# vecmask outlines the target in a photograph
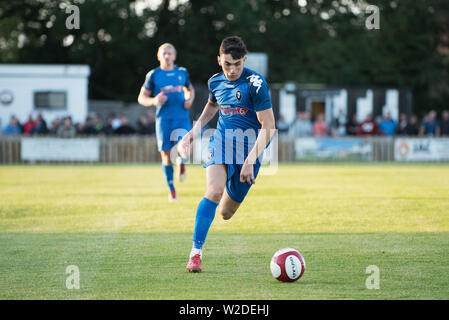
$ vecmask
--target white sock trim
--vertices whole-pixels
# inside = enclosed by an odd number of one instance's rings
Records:
[[[202,257],[202,249],[198,249],[193,247],[192,248],[189,258],[192,258],[194,255],[199,254],[201,259]]]

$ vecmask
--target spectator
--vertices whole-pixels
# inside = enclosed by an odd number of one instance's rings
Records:
[[[37,116],[36,120],[36,124],[33,130],[33,134],[43,135],[49,133],[49,129],[48,129],[46,121],[43,118],[41,113],[40,112]]]
[[[404,113],[400,113],[399,118],[399,120],[396,132],[399,135],[406,135],[406,129],[408,125],[407,115]]]
[[[346,134],[346,127],[347,121],[346,116],[343,110],[341,109],[340,108],[338,116],[334,119],[332,129],[332,135],[335,136],[345,136]]]
[[[346,127],[346,133],[349,135],[357,135],[358,131],[358,126],[359,124],[357,120],[357,115],[358,114],[354,113],[349,121],[347,122]]]
[[[114,133],[114,129],[112,127],[112,122],[113,118],[112,117],[108,117],[101,130],[100,133],[106,135],[112,135]]]
[[[22,132],[22,128],[21,128],[19,120],[13,115],[14,116],[11,116],[9,124],[7,125],[3,131],[4,134],[7,135],[20,135]]]
[[[310,120],[310,115],[307,111],[303,112],[298,111],[296,119],[291,126],[289,132],[289,136],[292,137],[303,137],[312,136],[313,134],[313,126],[311,121]]]
[[[289,126],[288,122],[285,121],[285,117],[282,115],[281,114],[277,122],[276,123],[276,127],[278,130],[279,135],[287,135],[289,130]]]
[[[70,116],[64,118],[63,125],[59,126],[59,127],[57,130],[57,134],[58,136],[67,138],[70,137],[74,137],[76,134],[76,130],[72,123],[72,120]]]
[[[139,119],[137,123],[137,133],[143,135],[150,135],[155,133],[155,130],[154,125],[155,124],[151,125],[149,120],[147,116],[146,115],[142,115]]]
[[[436,119],[436,112],[432,109],[428,114],[425,121],[421,124],[419,135],[421,137],[426,136],[430,137],[434,136],[438,137],[440,134],[440,127],[438,122]]]
[[[313,127],[313,135],[316,137],[327,136],[328,130],[327,125],[324,119],[324,114],[320,113],[317,117],[317,119],[314,124]]]
[[[119,117],[117,116],[113,113],[111,116],[112,119],[111,122],[112,129],[115,131],[116,130],[123,125],[121,120],[124,116]]]
[[[440,130],[441,136],[449,136],[449,112],[448,110],[444,110],[442,113],[442,119],[440,127]]]
[[[23,134],[28,136],[31,135],[36,124],[32,117],[31,113],[28,118],[27,122],[24,123],[22,130],[23,130]]]
[[[389,136],[393,136],[395,132],[396,126],[396,125],[395,121],[391,119],[391,116],[389,112],[388,111],[385,115],[384,119],[380,122],[379,128],[381,132],[385,135]]]
[[[358,125],[357,133],[359,136],[372,135],[378,135],[379,133],[379,129],[377,124],[373,119],[372,114],[367,114],[365,120]]]
[[[87,135],[94,135],[98,134],[98,133],[94,126],[94,120],[90,117],[89,116],[87,117],[82,129],[82,134]]]
[[[74,125],[76,133],[76,135],[82,135],[84,130],[84,124],[81,122],[79,122]]]
[[[61,126],[61,122],[62,122],[60,118],[57,118],[53,120],[50,127],[50,134],[55,135],[56,135],[60,126]]]
[[[94,118],[93,122],[93,126],[96,132],[96,134],[98,134],[102,131],[103,127],[103,125],[101,119],[97,114]]]
[[[406,135],[411,136],[417,136],[419,133],[419,128],[418,124],[417,117],[416,115],[412,114],[410,118],[410,120],[406,128],[405,133]]]
[[[121,125],[114,131],[114,134],[121,135],[126,135],[135,134],[136,132],[136,131],[133,127],[128,124],[128,120],[125,116],[121,116],[119,120],[120,120]]]

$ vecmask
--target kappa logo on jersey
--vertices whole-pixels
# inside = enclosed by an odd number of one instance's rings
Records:
[[[237,90],[235,94],[237,101],[238,99],[239,103],[242,97],[242,94],[240,90]]]
[[[257,94],[261,86],[263,81],[260,77],[259,75],[254,75],[254,74],[247,77],[253,86],[257,87],[256,92]]]

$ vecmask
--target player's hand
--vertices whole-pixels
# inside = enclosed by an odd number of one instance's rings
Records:
[[[186,99],[184,103],[184,108],[188,110],[191,108],[192,101],[190,100],[192,99]]]
[[[242,167],[240,175],[240,182],[242,183],[246,182],[251,185],[251,184],[255,184],[255,180],[254,175],[253,165],[248,163],[249,162],[245,162]]]
[[[179,142],[177,146],[177,150],[179,154],[181,157],[186,159],[189,158],[191,150],[192,141],[192,137],[191,132],[188,132]]]
[[[167,101],[168,97],[161,91],[158,95],[155,96],[156,102],[157,100],[157,105],[162,105]]]

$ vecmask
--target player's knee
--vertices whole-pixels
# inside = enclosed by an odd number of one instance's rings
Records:
[[[223,219],[223,220],[227,220],[231,219],[235,212],[234,212],[230,210],[224,210],[220,211],[221,215]]]
[[[223,194],[224,189],[220,187],[212,186],[211,186],[207,188],[206,195],[204,196],[210,200],[215,202],[219,202]]]
[[[165,166],[169,166],[173,164],[172,163],[170,157],[170,151],[162,151],[161,154],[161,158],[162,162]]]

